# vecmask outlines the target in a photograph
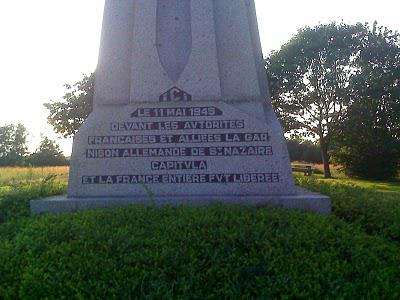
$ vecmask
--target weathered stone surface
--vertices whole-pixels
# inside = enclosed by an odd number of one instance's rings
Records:
[[[240,101],[254,99],[266,99],[267,90],[263,60],[259,38],[253,0],[131,0],[117,1],[107,0],[106,4],[99,62],[96,72],[96,88],[95,105],[108,104],[112,105],[142,102],[158,102],[160,95],[175,86],[191,94],[194,100],[219,100]]]
[[[205,198],[215,196],[271,195],[294,194],[294,186],[287,152],[280,127],[272,111],[260,102],[253,101],[242,103],[240,107],[220,101],[201,102],[171,103],[143,103],[121,107],[117,106],[96,110],[76,137],[73,153],[74,162],[70,173],[69,196],[74,197],[111,196],[145,196],[149,193],[159,196],[201,196]]]
[[[306,209],[328,214],[330,205],[327,197],[305,194],[294,186],[286,144],[281,127],[271,107],[264,67],[253,0],[106,0],[99,64],[96,73],[94,111],[74,139],[68,194],[69,200],[32,202],[32,212],[70,210],[146,202],[150,198],[159,203],[183,203],[198,204],[219,201],[231,203],[259,204]]]
[[[157,206],[170,205],[188,205],[192,206],[209,205],[218,203],[231,204],[239,204],[260,207],[273,207],[291,209],[295,209],[327,215],[331,213],[331,207],[329,198],[323,195],[307,192],[298,188],[296,195],[282,195],[262,197],[256,196],[217,197],[199,198],[193,196],[187,197],[172,197],[164,196],[152,197],[148,196],[144,197],[135,197],[131,198],[127,197],[109,198],[96,197],[84,198],[68,198],[65,196],[58,196],[39,201],[31,201],[31,207],[32,213],[36,214],[74,212],[93,209],[112,208],[133,205],[153,205]]]

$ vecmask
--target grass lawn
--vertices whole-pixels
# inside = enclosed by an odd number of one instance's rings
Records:
[[[331,170],[333,178],[331,179],[324,179],[322,174],[323,172],[323,166],[317,164],[312,167],[316,170],[316,174],[312,177],[319,179],[323,179],[326,183],[327,182],[334,184],[338,184],[339,183],[343,185],[347,185],[364,188],[365,189],[369,189],[373,191],[393,193],[400,193],[400,178],[395,179],[391,181],[381,181],[367,180],[354,178],[350,178],[338,170],[338,167],[334,166],[331,166]],[[297,173],[296,171],[295,176],[301,178],[303,173]],[[302,162],[295,162],[299,164],[302,164]]]
[[[314,178],[325,181],[325,182],[333,184],[338,184],[351,186],[358,187],[371,190],[375,192],[391,193],[395,193],[400,194],[400,179],[396,179],[389,181],[379,181],[369,180],[354,178],[350,178],[340,173],[334,172],[333,174],[334,178],[330,179],[325,179],[322,174],[314,174]],[[301,177],[302,175],[296,172],[295,177]]]
[[[340,178],[330,179],[326,179],[327,182],[335,183],[339,180],[341,184],[346,185],[354,186],[372,190],[375,191],[386,193],[395,193],[400,194],[400,180],[386,181],[377,181],[358,179],[343,177],[338,177]],[[324,176],[320,175],[319,177],[320,179]]]
[[[87,299],[130,299],[135,298],[158,299],[388,299],[400,299],[400,187],[398,182],[379,183],[345,178],[325,180],[317,175],[309,178],[296,174],[296,179],[301,186],[329,195],[332,200],[334,212],[330,217],[290,210],[220,205],[205,207],[167,207],[161,208],[134,206],[128,208],[100,210],[70,214],[30,217],[29,212],[29,199],[64,193],[66,189],[67,170],[31,170],[32,176],[13,168],[13,175],[7,175],[0,168],[0,299]]]

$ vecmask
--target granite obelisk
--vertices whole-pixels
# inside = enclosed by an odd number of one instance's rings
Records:
[[[286,144],[281,127],[272,109],[267,84],[253,0],[106,0],[99,60],[95,76],[94,110],[74,139],[69,183],[68,198],[34,203],[32,209],[37,212],[70,210],[116,206],[132,203],[176,204],[180,203],[201,204],[215,202],[257,204],[314,210],[321,213],[330,213],[329,198],[300,191],[294,184]]]

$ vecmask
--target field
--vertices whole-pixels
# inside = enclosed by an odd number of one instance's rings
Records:
[[[38,183],[51,177],[55,179],[58,182],[66,183],[68,176],[68,167],[43,167],[39,168],[29,167],[4,167],[0,169],[0,192],[10,190],[14,186],[33,184]]]
[[[0,299],[87,299],[130,299],[135,298],[158,299],[387,299],[400,299],[400,182],[374,182],[350,179],[339,175],[339,179],[324,180],[319,174],[308,178],[296,173],[296,180],[301,186],[329,195],[333,201],[334,214],[328,217],[290,210],[220,205],[205,207],[166,207],[162,208],[135,206],[129,208],[101,210],[71,214],[31,217],[29,213],[29,200],[66,192],[67,168],[50,168],[4,169],[0,170]]]

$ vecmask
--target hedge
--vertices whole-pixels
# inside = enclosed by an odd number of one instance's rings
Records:
[[[153,299],[314,299],[400,299],[400,248],[390,240],[365,234],[358,226],[349,224],[333,216],[327,217],[306,213],[275,209],[217,205],[208,207],[167,207],[161,208],[134,206],[123,209],[101,210],[73,214],[55,215],[33,218],[23,218],[0,225],[0,298],[11,299],[130,299],[134,298]]]

